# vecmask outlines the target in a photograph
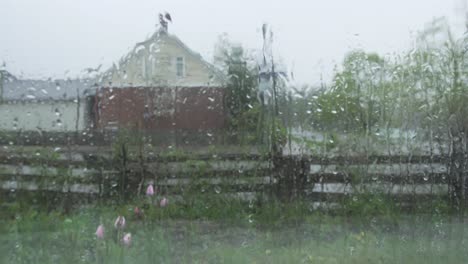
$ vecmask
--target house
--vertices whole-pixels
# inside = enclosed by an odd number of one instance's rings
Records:
[[[86,92],[94,81],[88,79],[60,80],[42,80],[20,79],[5,71],[0,71],[0,131],[55,131],[60,132],[81,131],[88,127],[90,121],[91,111],[86,101]]]
[[[161,28],[144,42],[137,43],[134,49],[108,70],[92,79],[43,80],[20,79],[5,71],[0,71],[0,131],[42,131],[73,132],[91,129],[99,131],[126,129],[131,130],[162,131],[172,130],[201,131],[221,129],[225,125],[224,103],[224,76],[196,53],[190,49],[176,36],[168,33],[166,28]]]
[[[136,44],[132,51],[101,76],[101,85],[97,93],[96,118],[96,127],[105,130],[114,130],[122,128],[151,131],[170,130],[216,130],[224,127],[225,117],[223,100],[224,96],[224,76],[198,54],[191,50],[175,35],[168,33],[167,28],[162,27],[145,41]]]

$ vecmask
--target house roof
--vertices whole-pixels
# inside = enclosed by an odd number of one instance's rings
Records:
[[[76,100],[77,94],[82,97],[88,94],[96,82],[92,79],[70,79],[66,80],[64,79],[50,80],[52,79],[44,80],[20,79],[5,71],[2,72],[3,78],[3,100],[8,101],[13,101],[20,100],[18,101],[49,100]]]

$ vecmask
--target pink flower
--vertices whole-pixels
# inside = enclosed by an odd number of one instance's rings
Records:
[[[131,246],[132,239],[131,234],[132,233],[127,233],[123,236],[122,241],[122,243],[126,246]]]
[[[146,192],[146,195],[149,196],[153,196],[155,192],[154,193],[154,188],[152,184],[148,185]]]
[[[163,198],[160,202],[160,207],[166,207],[168,203],[168,199],[167,198]]]
[[[95,233],[98,239],[104,239],[104,227],[101,223],[101,225],[99,225]]]
[[[119,215],[116,220],[114,224],[114,227],[117,229],[124,229],[126,224],[126,221],[124,216],[121,216]]]

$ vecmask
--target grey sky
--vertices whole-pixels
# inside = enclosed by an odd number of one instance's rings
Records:
[[[393,0],[389,1],[371,0],[323,0],[319,1],[293,0],[286,1],[266,0],[164,0],[124,0],[2,0],[0,6],[0,60],[7,62],[7,70],[25,77],[53,78],[76,77],[85,67],[94,67],[102,63],[107,67],[126,53],[135,43],[143,40],[154,32],[158,12],[169,11],[175,22],[169,26],[170,32],[175,34],[190,47],[201,54],[208,62],[212,60],[213,47],[219,34],[227,32],[233,40],[239,42],[252,49],[261,47],[260,27],[264,21],[272,25],[275,35],[275,51],[294,72],[298,83],[318,83],[322,73],[326,80],[330,78],[334,65],[340,63],[345,53],[353,48],[362,48],[366,50],[386,54],[407,49],[411,46],[411,36],[434,17],[447,16],[455,27],[461,28],[462,20],[457,8],[463,8],[463,0]]]

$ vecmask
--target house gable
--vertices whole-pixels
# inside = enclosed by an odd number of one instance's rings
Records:
[[[104,76],[103,81],[103,86],[121,87],[156,86],[211,87],[219,87],[223,86],[223,76],[213,66],[208,63],[198,54],[191,50],[175,36],[162,32],[157,32],[152,37],[145,41],[137,44],[133,50],[126,56],[119,61],[118,65],[114,65]]]

